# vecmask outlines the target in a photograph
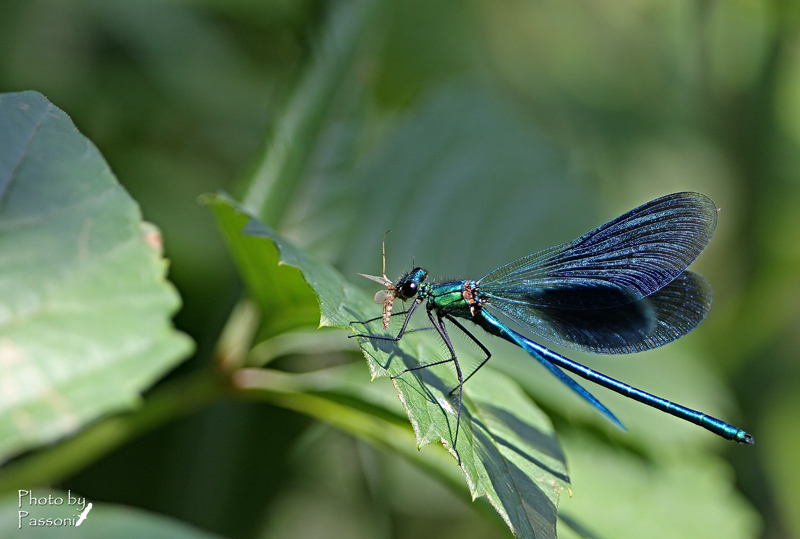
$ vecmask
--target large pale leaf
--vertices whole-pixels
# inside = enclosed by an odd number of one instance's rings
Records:
[[[190,352],[192,343],[173,329],[169,319],[181,303],[178,296],[164,277],[167,265],[160,253],[160,235],[154,227],[143,222],[138,207],[117,182],[97,148],[78,131],[67,115],[36,92],[0,94],[0,460],[74,432],[99,416],[136,406],[140,393]]]
[[[465,387],[464,406],[458,442],[462,471],[474,497],[485,496],[493,504],[515,534],[521,537],[555,537],[556,509],[559,497],[568,482],[564,458],[548,418],[531,402],[511,379],[486,368]],[[274,268],[266,267],[266,263],[297,268],[314,293],[319,309],[321,326],[352,328],[357,332],[369,332],[380,328],[380,322],[370,325],[352,324],[352,320],[366,320],[380,314],[381,308],[372,301],[369,295],[346,281],[340,273],[317,258],[296,248],[222,196],[208,198],[237,261],[256,298],[267,310],[276,308],[275,299],[267,297],[270,290],[277,291],[295,288],[297,275],[286,271],[284,282]],[[426,369],[395,378],[394,383],[414,429],[419,447],[439,440],[452,448],[456,422],[456,401],[451,393],[456,381],[446,369]],[[408,367],[441,357],[443,347],[433,332],[420,331],[408,334],[400,343],[359,339],[373,377],[398,374]],[[264,313],[268,318],[279,314]]]

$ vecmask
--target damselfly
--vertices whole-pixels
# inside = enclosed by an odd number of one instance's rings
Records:
[[[396,337],[361,334],[353,336],[386,341],[398,341],[406,334],[411,316],[424,301],[430,322],[448,348],[450,358],[408,368],[397,375],[446,363],[453,363],[457,376],[457,417],[453,446],[460,462],[456,446],[460,424],[464,383],[488,361],[492,353],[459,321],[465,319],[525,350],[559,379],[622,428],[621,422],[598,400],[563,371],[565,370],[613,391],[700,426],[730,441],[753,444],[753,436],[723,421],[640,390],[581,365],[533,341],[508,327],[498,312],[532,333],[560,345],[592,353],[619,354],[640,352],[662,346],[690,332],[708,315],[712,302],[712,288],[702,276],[686,269],[709,243],[717,223],[717,207],[703,194],[684,192],[661,197],[636,208],[569,242],[522,258],[493,271],[479,280],[462,280],[436,284],[427,282],[428,271],[417,266],[394,283],[384,276],[365,276],[388,286],[376,295],[376,302],[385,304],[382,318],[386,329],[390,316],[406,315],[400,330]],[[478,345],[485,356],[471,373],[464,376],[445,323],[451,324]],[[391,314],[392,300],[413,301],[407,310]]]

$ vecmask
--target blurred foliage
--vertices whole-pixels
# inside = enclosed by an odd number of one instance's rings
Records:
[[[798,331],[800,316],[800,91],[800,6],[793,2],[745,0],[676,2],[516,0],[501,2],[218,0],[5,0],[0,8],[0,91],[38,90],[70,115],[80,130],[95,143],[148,219],[162,229],[171,278],[185,301],[175,323],[198,342],[197,354],[151,395],[187,374],[212,368],[217,343],[242,289],[209,210],[196,202],[199,194],[222,189],[269,211],[264,221],[338,267],[348,278],[380,270],[380,240],[387,229],[388,273],[392,278],[416,260],[438,277],[479,277],[502,263],[571,238],[647,200],[679,189],[706,192],[722,210],[715,239],[695,266],[714,285],[716,300],[709,318],[695,333],[662,350],[624,358],[569,356],[642,388],[730,420],[755,435],[755,447],[737,446],[605,392],[597,394],[630,427],[627,433],[615,432],[502,343],[491,342],[494,368],[512,370],[557,425],[573,481],[573,497],[563,503],[574,528],[614,537],[622,522],[637,522],[630,535],[708,537],[708,523],[726,520],[740,537],[800,537],[800,470],[793,452],[800,427]],[[56,485],[99,501],[124,503],[180,518],[193,525],[231,537],[341,536],[346,537],[481,537],[504,533],[441,479],[360,440],[313,422],[286,406],[233,400],[149,432]],[[270,365],[295,373],[355,360],[368,373],[355,353],[336,348],[326,354],[286,353]]]

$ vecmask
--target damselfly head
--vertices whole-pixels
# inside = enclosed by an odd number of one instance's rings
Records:
[[[427,272],[424,268],[416,267],[412,271],[402,275],[398,281],[394,286],[395,290],[394,294],[396,298],[403,300],[407,300],[416,296],[420,289],[421,285],[427,277]]]
[[[402,300],[412,299],[419,291],[419,282],[415,280],[406,278],[401,278],[401,279],[396,286],[394,296]]]

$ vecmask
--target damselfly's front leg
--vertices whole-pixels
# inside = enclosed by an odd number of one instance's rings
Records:
[[[417,297],[408,310],[404,313],[396,313],[399,314],[406,314],[403,324],[397,336],[393,337],[389,336],[362,334],[353,334],[348,337],[360,337],[375,340],[379,340],[396,342],[402,339],[403,336],[406,332],[411,317],[418,306],[422,302],[423,298]],[[358,323],[367,323],[371,321],[376,321],[382,319],[382,317],[378,317],[364,322],[355,322]]]
[[[434,312],[429,309],[427,314],[433,326],[437,331],[450,352],[450,358],[444,360],[418,365],[407,369],[390,377],[394,379],[408,372],[429,368],[434,366],[452,362],[455,366],[458,380],[457,419],[455,434],[453,440],[453,449],[456,454],[459,465],[461,464],[461,459],[460,454],[457,448],[457,442],[460,429],[460,421],[462,408],[463,394],[463,386],[464,380],[461,368],[454,348],[444,323],[444,317],[437,313],[434,317]],[[455,388],[449,393],[452,394]],[[460,327],[460,323],[455,325]]]

